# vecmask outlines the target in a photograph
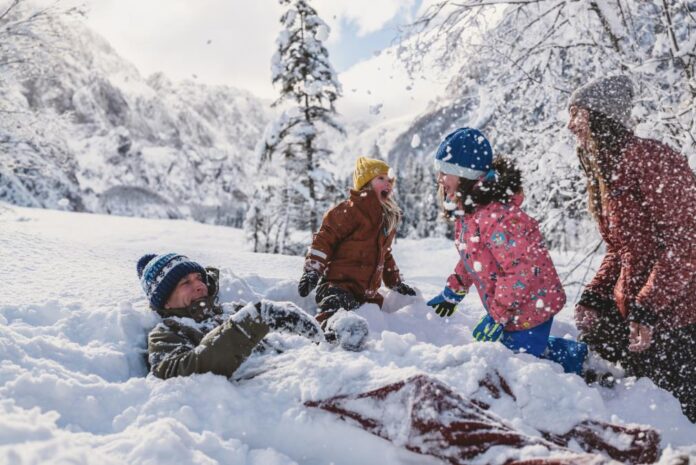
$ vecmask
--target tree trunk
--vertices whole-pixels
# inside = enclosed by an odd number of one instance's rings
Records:
[[[606,34],[608,35],[613,48],[621,57],[625,55],[622,50],[619,42],[619,38],[615,35],[611,28],[610,24],[608,20],[604,15],[595,0],[590,3],[590,9],[596,13],[604,29]],[[628,69],[625,63],[621,62],[621,71],[625,71]]]
[[[316,209],[317,207],[317,199],[313,176],[314,172],[313,151],[313,140],[314,136],[306,136],[304,145],[305,145],[307,181],[308,192],[310,200],[309,219],[310,227],[312,235],[318,230],[318,221]],[[308,125],[314,126],[309,113],[309,96],[304,92],[304,117]],[[301,15],[302,26],[301,30],[304,37],[305,23],[304,15]],[[307,80],[306,74],[303,78],[306,89]]]
[[[305,141],[305,147],[307,158],[307,183],[310,201],[310,209],[309,213],[310,217],[310,227],[312,235],[318,230],[317,204],[317,197],[314,182],[313,174],[314,170],[313,161],[313,149],[312,145],[313,137],[308,137]]]

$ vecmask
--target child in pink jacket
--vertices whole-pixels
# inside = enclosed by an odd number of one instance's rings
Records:
[[[489,142],[479,130],[468,128],[461,128],[447,136],[437,151],[435,162],[445,215],[455,220],[455,244],[460,257],[454,273],[448,278],[446,286],[440,294],[428,302],[441,317],[451,316],[472,285],[476,287],[486,313],[472,333],[477,340],[500,341],[512,350],[526,352],[538,356],[550,356],[556,342],[548,339],[553,317],[565,305],[566,297],[536,221],[520,208],[523,198],[520,172],[510,160],[499,159],[493,160],[493,152]],[[579,373],[587,349],[579,345],[581,353],[573,366],[568,366],[560,360],[566,370]]]

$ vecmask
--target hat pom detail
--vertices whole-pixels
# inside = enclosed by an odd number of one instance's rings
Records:
[[[138,260],[137,265],[137,269],[138,277],[141,278],[144,269],[151,260],[157,256],[156,254],[147,254],[145,255],[144,255]]]

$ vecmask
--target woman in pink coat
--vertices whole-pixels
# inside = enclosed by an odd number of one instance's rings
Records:
[[[476,340],[499,341],[513,350],[556,359],[549,354],[549,335],[554,315],[560,311],[567,299],[536,221],[520,208],[523,198],[520,173],[511,160],[493,159],[492,147],[480,131],[470,128],[461,128],[448,135],[438,149],[435,162],[445,215],[455,220],[455,244],[460,258],[443,291],[427,303],[442,317],[450,316],[472,285],[476,287],[486,313],[473,332]],[[572,354],[572,360],[559,360],[567,371],[579,373],[586,354],[586,346],[575,344],[576,353]]]

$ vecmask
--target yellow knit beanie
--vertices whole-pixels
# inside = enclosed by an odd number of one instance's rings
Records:
[[[372,159],[362,156],[357,159],[353,175],[354,190],[359,190],[377,176],[389,174],[390,168],[385,162],[377,159]]]

